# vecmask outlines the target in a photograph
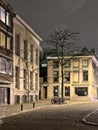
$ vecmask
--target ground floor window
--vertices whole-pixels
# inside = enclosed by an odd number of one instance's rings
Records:
[[[87,96],[88,94],[88,87],[75,87],[75,94],[79,96]]]
[[[20,96],[19,95],[15,95],[15,101],[16,105],[18,103],[20,103]]]
[[[54,96],[58,96],[58,86],[54,86],[54,88],[53,92]]]
[[[5,104],[10,104],[10,88],[5,88],[1,87],[0,90],[0,105]]]
[[[70,86],[65,86],[65,96],[70,96]]]

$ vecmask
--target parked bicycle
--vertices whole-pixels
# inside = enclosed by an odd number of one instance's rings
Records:
[[[54,104],[63,104],[65,102],[65,98],[61,97],[54,97],[51,99],[51,103]]]

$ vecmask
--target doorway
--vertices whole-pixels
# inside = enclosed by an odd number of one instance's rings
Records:
[[[43,87],[43,99],[47,99],[47,87],[45,87],[47,86]]]

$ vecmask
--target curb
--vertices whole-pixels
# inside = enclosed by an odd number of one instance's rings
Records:
[[[0,119],[7,117],[14,116],[12,115],[17,115],[23,113],[36,110],[38,109],[50,107],[50,106],[54,107],[58,107],[59,105],[58,104],[50,105],[52,104],[44,106],[39,107],[41,106],[37,107],[33,108],[33,107],[30,109],[25,110],[18,112],[13,113],[9,115],[1,116],[0,115]],[[75,103],[68,104],[66,103],[67,106],[81,104],[85,102],[77,102]],[[88,101],[84,103],[89,103],[89,101]],[[61,104],[64,106],[66,104]],[[60,105],[60,106],[61,106],[62,105]]]
[[[96,112],[96,110],[92,112],[85,116],[82,120],[82,122],[89,125],[98,126],[98,123],[91,122],[87,121],[87,118]]]

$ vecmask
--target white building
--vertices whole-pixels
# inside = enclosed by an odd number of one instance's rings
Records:
[[[17,15],[16,16],[13,22],[14,26],[13,29],[14,27],[13,38],[14,36],[13,55],[13,73],[14,71],[13,78],[13,91],[12,95],[14,95],[14,97],[12,103],[12,104],[15,103],[27,102],[31,102],[36,99],[37,101],[39,98],[39,64],[40,54],[41,50],[40,43],[42,40],[30,27],[31,26],[28,26],[26,22]]]

